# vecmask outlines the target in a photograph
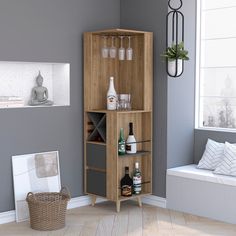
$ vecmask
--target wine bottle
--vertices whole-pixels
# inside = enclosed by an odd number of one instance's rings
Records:
[[[117,96],[114,86],[114,77],[110,77],[109,90],[108,88],[107,97],[107,110],[116,110]]]
[[[124,132],[123,128],[120,128],[120,137],[118,143],[118,154],[121,155],[125,155],[125,145]]]
[[[133,133],[133,123],[129,123],[129,133],[126,143],[126,152],[129,154],[133,154],[137,152],[137,145],[135,137]]]
[[[135,167],[133,175],[133,193],[136,194],[140,194],[141,192],[141,187],[142,189],[141,185],[142,179],[141,173],[139,168],[139,164],[137,161],[135,164]]]
[[[129,167],[126,166],[125,169],[125,175],[121,180],[120,184],[121,188],[121,195],[127,197],[132,196],[132,191],[133,181],[129,175]]]

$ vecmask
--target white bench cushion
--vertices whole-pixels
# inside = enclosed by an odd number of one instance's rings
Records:
[[[193,165],[188,165],[175,168],[168,169],[167,171],[167,175],[174,176],[176,176],[186,178],[193,179],[197,180],[210,182],[220,184],[228,185],[232,186],[236,186],[236,177],[226,176],[214,174],[213,172],[209,170],[199,169],[198,170],[197,165],[191,164]]]

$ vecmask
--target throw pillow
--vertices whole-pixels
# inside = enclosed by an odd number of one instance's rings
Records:
[[[234,176],[236,176],[236,145],[226,142],[225,145],[223,154],[223,158],[222,160],[217,166],[214,172],[212,173],[218,174]]]
[[[211,170],[215,170],[216,166],[221,162],[223,153],[224,151],[224,143],[220,143],[210,139],[208,139],[206,146],[206,148],[201,159],[198,164],[197,168]]]

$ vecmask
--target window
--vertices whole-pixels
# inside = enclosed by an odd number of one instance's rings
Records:
[[[197,62],[197,69],[196,74],[198,79],[197,88],[197,101],[198,127],[211,127],[236,129],[236,0],[198,0],[198,17],[197,50],[198,57]]]

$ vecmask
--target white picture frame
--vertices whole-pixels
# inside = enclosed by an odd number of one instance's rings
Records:
[[[32,193],[43,192],[59,192],[61,189],[60,171],[59,158],[59,151],[50,151],[52,152],[47,152],[28,154],[12,156],[13,181],[14,183],[15,208],[16,212],[16,221],[19,222],[29,219],[29,214],[28,205],[26,199],[28,192],[34,192]]]

